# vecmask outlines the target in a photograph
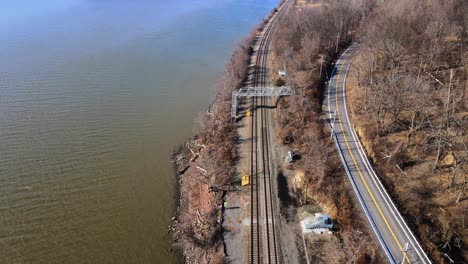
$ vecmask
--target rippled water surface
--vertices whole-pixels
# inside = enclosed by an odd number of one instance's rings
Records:
[[[234,45],[276,4],[276,0],[126,0],[20,0],[2,2],[0,13],[0,263],[174,263],[175,259],[167,251],[169,243],[166,229],[174,209],[174,181],[169,156],[172,149],[191,134],[193,118],[209,104],[211,92]]]

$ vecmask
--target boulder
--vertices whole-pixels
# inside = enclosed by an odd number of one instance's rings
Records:
[[[440,163],[441,167],[453,167],[455,165],[456,161],[456,160],[453,154],[451,153],[449,153],[442,159]]]

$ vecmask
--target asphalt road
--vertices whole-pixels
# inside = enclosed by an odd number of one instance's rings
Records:
[[[359,202],[375,235],[386,255],[390,263],[431,263],[429,259],[408,227],[388,195],[377,176],[373,170],[366,156],[350,121],[346,107],[345,83],[348,70],[352,61],[358,50],[358,46],[351,46],[341,57],[336,64],[329,82],[328,93],[326,100],[329,121],[335,141],[335,143],[340,153],[342,161]]]

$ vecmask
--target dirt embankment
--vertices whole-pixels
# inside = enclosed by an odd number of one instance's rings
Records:
[[[197,165],[203,163],[201,154],[205,146],[199,143],[199,140],[194,139],[188,141],[176,151],[174,153],[172,158],[174,162],[178,177],[179,202],[175,217],[173,217],[173,225],[169,227],[169,231],[173,232],[175,242],[184,257],[184,262],[191,263],[221,263],[223,258],[223,253],[222,244],[219,243],[221,230],[219,225],[220,217],[219,213],[222,207],[222,192],[214,192],[209,190],[210,186],[207,182],[202,180],[198,174],[204,173],[204,169]]]
[[[249,63],[253,45],[258,34],[275,12],[275,8],[257,27],[250,32],[249,36],[237,45],[230,59],[225,66],[224,75],[217,88],[215,98],[207,112],[201,114],[195,125],[197,131],[195,136],[183,144],[173,153],[172,158],[178,179],[179,203],[173,223],[167,231],[173,233],[174,244],[184,257],[180,262],[193,263],[222,263],[226,262],[223,241],[222,218],[224,207],[225,190],[238,183],[232,182],[238,157],[237,143],[238,137],[236,125],[231,121],[231,92],[241,87],[247,77]]]

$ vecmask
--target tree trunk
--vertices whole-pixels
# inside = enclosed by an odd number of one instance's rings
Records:
[[[437,155],[434,163],[433,170],[435,170],[437,166],[438,162],[440,158],[441,146],[441,139],[439,136],[438,140],[438,144]]]
[[[453,69],[451,69],[450,72],[450,76],[449,80],[448,91],[446,105],[446,111],[445,115],[446,119],[446,125],[448,128],[449,124],[449,116],[450,106],[451,90],[453,74]]]
[[[465,183],[464,183],[458,196],[456,201],[457,205],[459,203],[462,196],[463,196],[466,184],[466,180]]]

